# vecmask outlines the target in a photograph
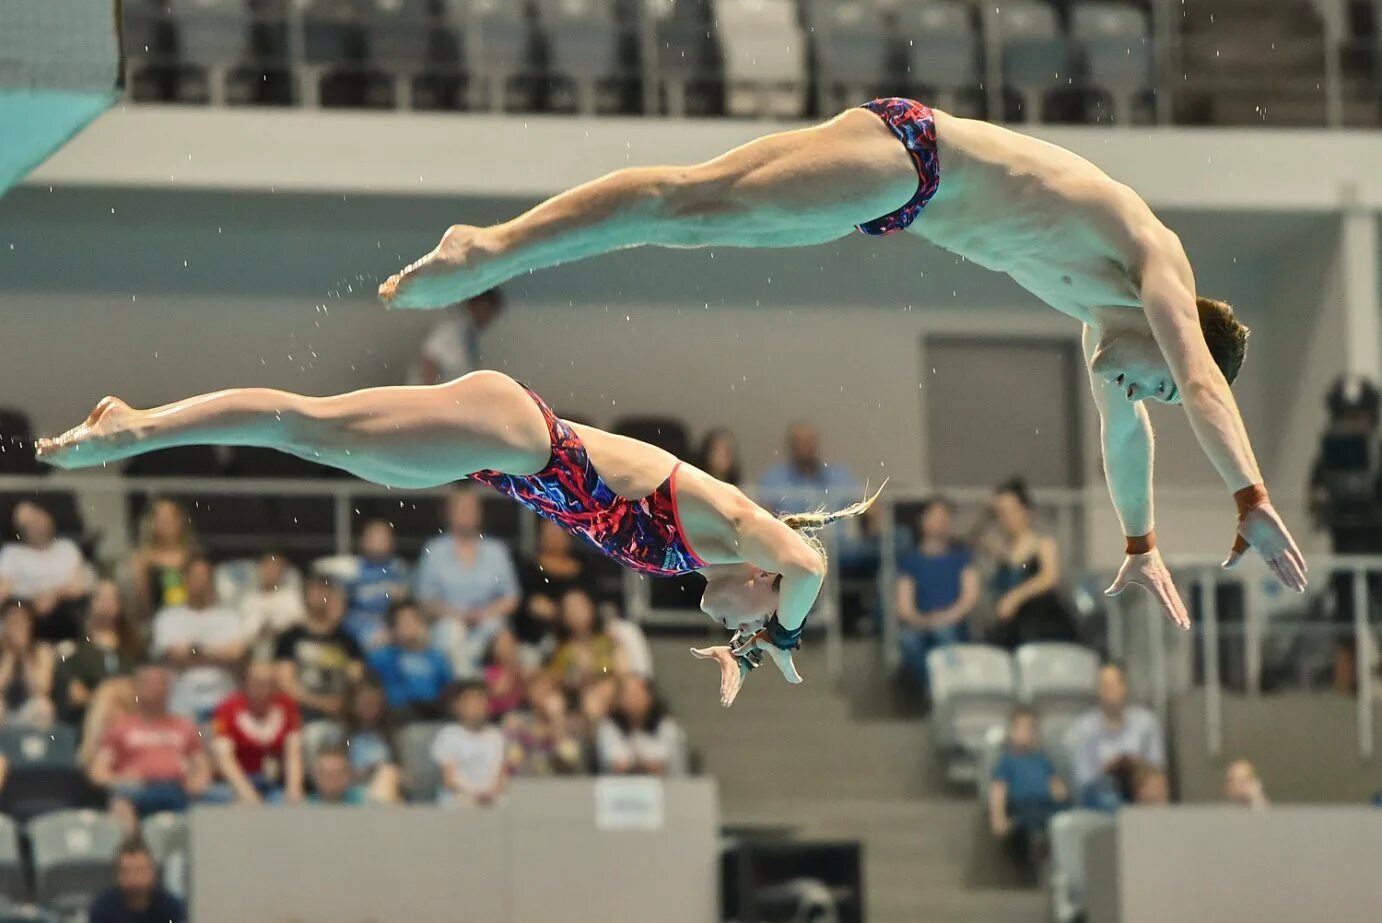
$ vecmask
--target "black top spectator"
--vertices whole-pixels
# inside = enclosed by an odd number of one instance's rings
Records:
[[[137,840],[129,840],[119,848],[116,858],[116,884],[99,894],[90,906],[88,913],[88,923],[185,923],[187,918],[185,909],[179,900],[158,883],[156,864],[147,846]]]
[[[520,578],[524,594],[523,602],[512,618],[512,629],[517,640],[524,645],[541,648],[549,646],[556,632],[561,598],[574,589],[594,597],[594,580],[588,561],[574,553],[574,538],[555,523],[542,519],[538,525],[536,558],[522,565]]]
[[[701,470],[723,482],[738,485],[742,483],[742,467],[737,439],[729,429],[722,427],[716,427],[706,432],[699,445],[695,463]]]
[[[98,583],[89,601],[82,636],[77,640],[64,642],[57,647],[58,661],[55,683],[55,698],[58,703],[60,719],[71,724],[80,724],[99,687],[110,677],[129,675],[139,660],[138,646],[125,614],[119,589],[115,583],[109,580]]]
[[[341,626],[346,604],[345,594],[341,587],[322,577],[313,577],[307,581],[305,588],[307,617],[303,624],[292,627],[279,636],[275,644],[274,659],[278,663],[279,687],[298,703],[304,719],[337,718],[342,715],[348,685],[363,674],[363,652],[356,639]]]
[[[990,642],[1011,650],[1023,644],[1038,641],[1073,641],[1075,633],[1070,617],[1058,593],[1061,574],[1060,553],[1053,537],[1039,533],[1032,525],[1033,504],[1024,481],[1015,478],[996,489],[990,504],[990,513],[999,528],[999,537],[993,550],[998,563],[991,585],[996,622],[991,633]]]
[[[150,617],[155,609],[183,604],[186,600],[183,575],[189,562],[200,555],[200,545],[186,510],[173,500],[159,498],[148,508],[140,522],[138,544],[130,559],[129,570],[135,596],[136,614],[141,620]]]

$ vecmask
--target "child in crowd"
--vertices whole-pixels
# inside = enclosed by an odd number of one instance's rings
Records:
[[[438,800],[444,804],[492,805],[501,794],[507,784],[506,747],[502,733],[489,722],[489,701],[484,685],[480,683],[465,683],[452,688],[447,701],[457,722],[442,729],[434,740],[431,751],[432,758],[441,771],[442,785]]]
[[[407,564],[395,553],[395,538],[392,526],[384,520],[372,520],[365,524],[360,537],[355,571],[346,582],[348,606],[343,625],[366,651],[385,645],[389,639],[386,618],[390,605],[407,596],[409,574]]]
[[[1021,860],[1030,860],[1043,840],[1050,817],[1068,800],[1067,787],[1051,760],[1038,746],[1036,715],[1031,709],[1018,707],[1010,716],[1006,746],[989,782],[989,816],[991,829],[996,837],[1007,842]]]

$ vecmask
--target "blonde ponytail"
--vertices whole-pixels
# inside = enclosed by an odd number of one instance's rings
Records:
[[[827,553],[824,545],[816,535],[831,523],[865,514],[874,504],[888,482],[886,478],[874,494],[845,508],[833,511],[826,511],[823,507],[813,512],[782,514],[778,517],[781,522],[800,534],[803,538],[821,558],[823,562],[827,561]]]

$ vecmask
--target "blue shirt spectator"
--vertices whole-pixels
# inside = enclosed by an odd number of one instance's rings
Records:
[[[409,717],[435,717],[439,715],[439,703],[443,692],[452,679],[450,664],[444,654],[430,645],[427,626],[421,613],[415,604],[405,601],[396,604],[388,611],[392,641],[368,655],[368,666],[382,684],[389,707],[395,711],[407,711]]]
[[[783,512],[807,512],[829,502],[858,500],[860,483],[845,467],[828,465],[821,457],[818,430],[809,424],[798,422],[789,427],[787,438],[788,461],[764,471],[759,481],[759,500],[767,507]]]
[[[951,534],[953,510],[948,501],[936,497],[925,505],[918,522],[919,540],[916,547],[899,557],[895,604],[900,626],[899,640],[905,664],[921,689],[929,689],[927,658],[932,650],[950,644],[967,642],[970,638],[968,619],[980,596],[980,580],[969,551],[953,541]]]
[[[1132,781],[1138,767],[1148,766],[1160,769],[1165,767],[1164,737],[1157,718],[1147,709],[1127,703],[1126,679],[1120,666],[1109,664],[1100,669],[1098,685],[1099,705],[1079,718],[1068,731],[1067,744],[1072,762],[1073,779],[1082,804],[1093,809],[1112,810],[1132,800]]]
[[[989,782],[988,801],[990,825],[995,836],[1005,840],[1011,834],[1029,835],[1044,832],[1050,818],[1068,794],[1052,760],[1038,747],[1036,716],[1029,708],[1014,709],[1010,718],[1004,752],[995,767]],[[1027,844],[1018,844],[1020,853],[1025,853]]]
[[[357,558],[355,572],[346,583],[348,606],[343,625],[367,651],[387,643],[388,633],[386,617],[390,604],[405,597],[408,589],[408,566],[395,552],[393,528],[387,521],[373,520],[365,525],[360,537],[360,552]]]

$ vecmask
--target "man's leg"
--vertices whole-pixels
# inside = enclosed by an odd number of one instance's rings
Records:
[[[89,467],[168,447],[203,444],[268,447],[330,465],[382,485],[418,488],[445,484],[485,468],[523,475],[539,470],[550,457],[550,439],[542,413],[520,385],[498,372],[476,372],[442,386],[374,388],[331,397],[309,397],[281,391],[252,388],[218,392],[147,410],[136,410],[110,397],[99,405],[86,422],[58,438],[38,440],[40,459],[63,468]]]
[[[380,298],[395,307],[439,307],[470,297],[525,272],[642,244],[675,247],[738,246],[804,246],[846,236],[854,226],[882,216],[905,204],[917,190],[919,176],[906,148],[876,114],[854,108],[819,126],[767,135],[702,164],[688,167],[646,167],[621,170],[556,196],[515,219],[486,229],[459,225],[449,229],[437,248],[380,286]]]

